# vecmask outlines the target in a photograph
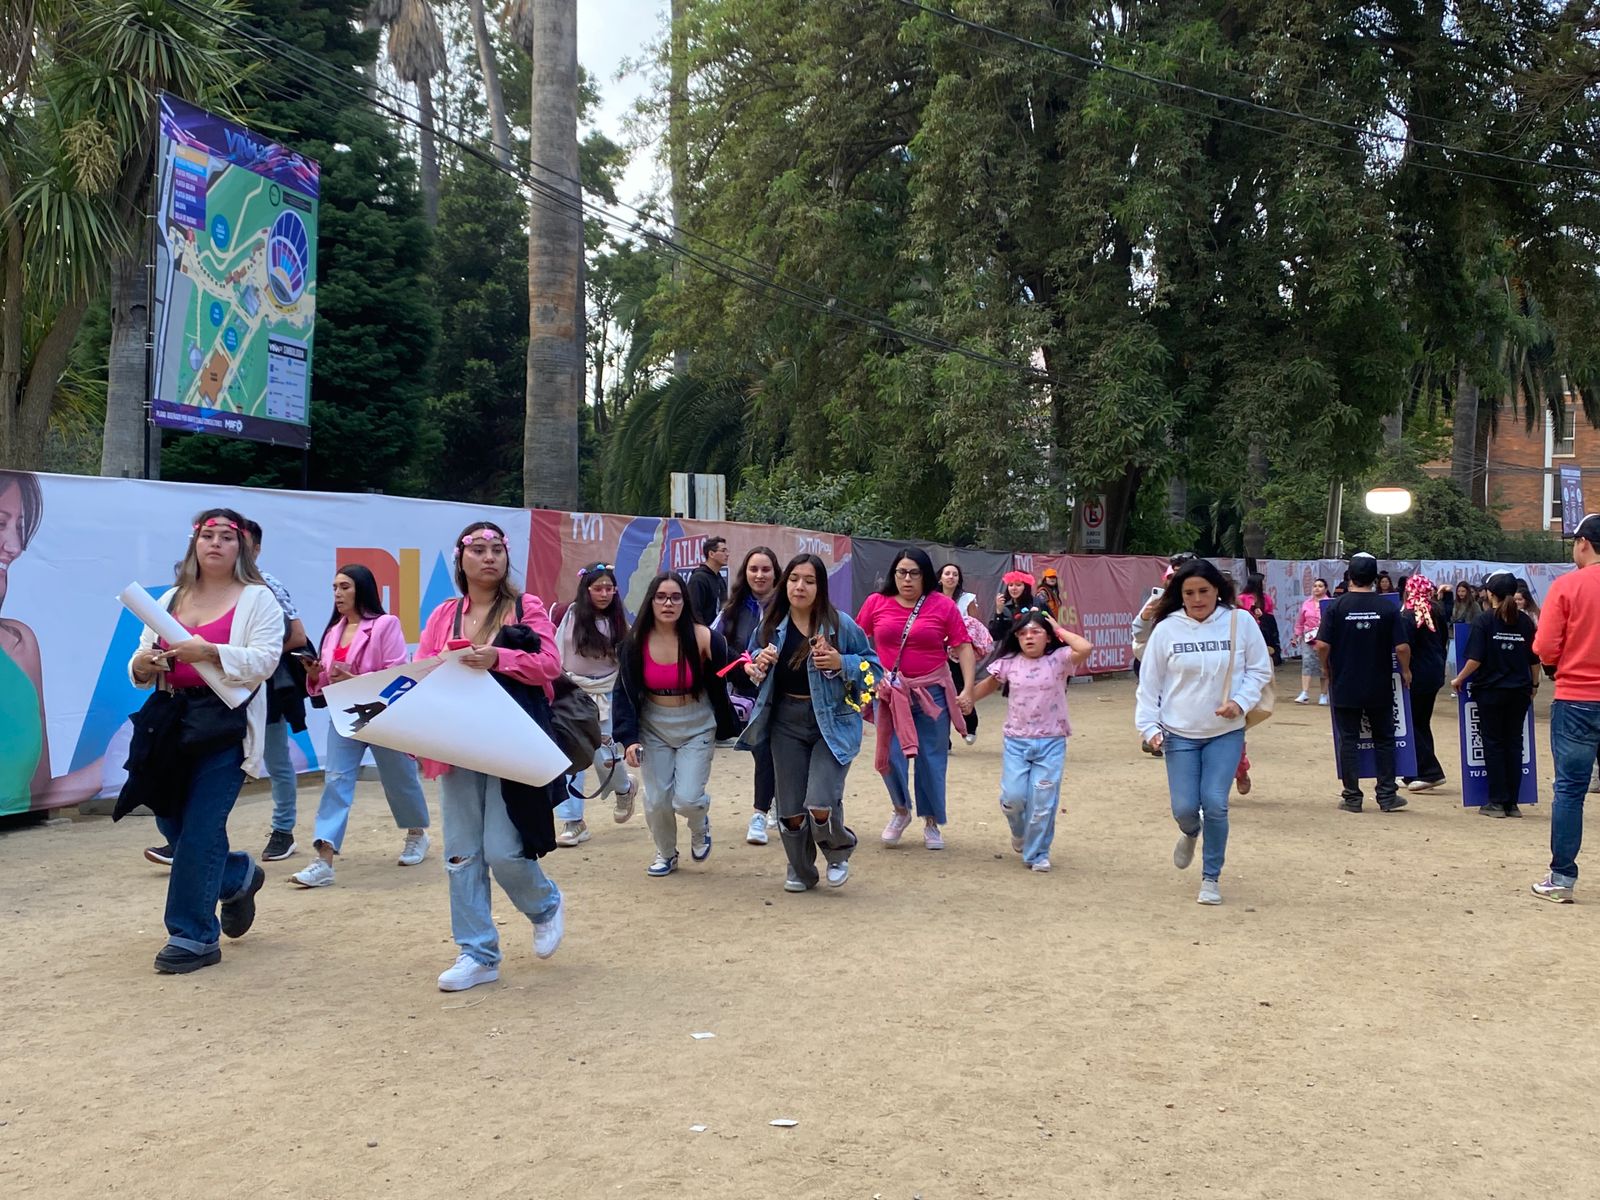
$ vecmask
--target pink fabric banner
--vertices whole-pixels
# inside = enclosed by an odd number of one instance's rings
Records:
[[[1082,670],[1093,674],[1132,670],[1130,626],[1132,619],[1161,580],[1167,564],[1164,558],[1150,556],[1017,554],[1017,568],[1031,573],[1039,583],[1045,570],[1053,567],[1059,575],[1061,596],[1060,624],[1091,641],[1095,649]]]

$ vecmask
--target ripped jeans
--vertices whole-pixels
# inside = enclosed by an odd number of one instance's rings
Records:
[[[497,966],[502,958],[496,924],[491,911],[490,872],[516,908],[533,923],[551,918],[561,902],[561,892],[545,874],[538,860],[524,856],[522,840],[506,809],[498,778],[452,766],[440,779],[444,833],[444,856],[449,888],[452,934],[460,950],[486,966]]]
[[[1014,838],[1021,838],[1024,862],[1029,866],[1048,857],[1054,834],[1067,741],[1066,736],[1026,738],[1007,736],[1003,738],[1001,806]]]

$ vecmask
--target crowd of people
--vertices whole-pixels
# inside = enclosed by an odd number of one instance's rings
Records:
[[[642,806],[655,854],[644,870],[659,879],[680,871],[679,824],[687,827],[691,863],[706,864],[714,851],[708,785],[718,745],[751,752],[756,769],[746,842],[763,846],[775,830],[786,854],[786,892],[845,886],[859,838],[845,814],[845,783],[869,720],[876,724],[874,763],[890,802],[879,844],[896,848],[919,817],[924,848],[943,850],[952,739],[976,736],[976,702],[999,691],[1006,699],[998,798],[1014,851],[1029,871],[1048,873],[1071,728],[1066,686],[1093,646],[1062,623],[1059,582],[1008,571],[987,619],[959,569],[908,546],[852,617],[831,601],[826,563],[806,552],[787,561],[758,546],[723,581],[727,543],[708,538],[702,564],[685,580],[669,570],[651,579],[637,615],[626,611],[612,563],[586,564],[570,599],[552,611],[514,583],[505,532],[491,521],[471,522],[451,547],[456,593],[427,616],[414,659],[423,663],[449,651],[492,678],[544,727],[560,685],[593,703],[600,747],[544,788],[373,747],[384,794],[403,840],[398,865],[417,866],[432,847],[424,781],[438,781],[455,960],[438,978],[441,990],[458,991],[497,979],[503,951],[492,909],[491,878],[531,924],[536,956],[554,955],[565,934],[565,898],[540,861],[551,851],[589,840],[585,802],[609,796],[620,824]],[[170,645],[147,628],[128,666],[132,682],[155,693],[137,717],[118,817],[144,803],[167,841],[146,855],[171,867],[160,972],[187,973],[220,961],[222,939],[249,931],[266,874],[252,856],[229,847],[226,823],[245,776],[274,778],[274,813],[263,860],[295,854],[293,789],[276,787],[289,727],[305,727],[295,691],[317,706],[339,682],[408,661],[402,630],[365,566],[342,565],[332,579],[332,615],[313,645],[285,589],[260,569],[261,528],[229,508],[196,516],[174,585],[159,601],[191,636]],[[1319,579],[1290,629],[1305,653],[1299,702],[1331,707],[1346,812],[1363,809],[1362,778],[1374,776],[1377,807],[1391,813],[1445,779],[1430,737],[1434,700],[1445,685],[1453,627],[1469,626],[1451,685],[1477,701],[1491,816],[1518,816],[1524,721],[1542,673],[1556,680],[1551,723],[1556,776],[1550,871],[1532,889],[1550,900],[1573,899],[1584,797],[1600,748],[1600,570],[1600,516],[1589,516],[1574,541],[1577,570],[1556,580],[1541,612],[1526,584],[1503,571],[1474,586],[1438,587],[1419,574],[1389,584],[1372,555],[1355,554],[1336,588]],[[1221,904],[1230,792],[1250,789],[1245,731],[1271,715],[1278,640],[1274,604],[1257,575],[1241,589],[1208,559],[1178,554],[1133,624],[1138,680],[1133,723],[1143,748],[1163,761],[1178,840],[1171,858],[1179,870],[1201,857],[1200,904]],[[307,890],[333,885],[366,744],[329,727],[310,863],[289,879]],[[1395,675],[1410,692],[1418,764],[1412,776],[1395,778]],[[231,710],[212,689],[211,679],[249,691],[249,701]]]

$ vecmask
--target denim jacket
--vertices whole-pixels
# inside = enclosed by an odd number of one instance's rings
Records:
[[[846,681],[855,683],[854,694],[858,703],[863,702],[866,677],[862,668],[867,667],[875,683],[883,678],[882,666],[866,635],[850,616],[840,611],[837,644],[842,662],[840,671],[831,679],[808,660],[808,673],[813,709],[822,737],[838,762],[847,766],[859,752],[862,740],[863,715],[845,701]],[[750,719],[738,743],[739,749],[750,750],[768,738],[768,726],[777,671],[770,671],[760,686]],[[781,647],[788,630],[789,620],[786,616],[775,631],[772,640]],[[748,649],[752,656],[763,647],[759,628],[752,632]]]

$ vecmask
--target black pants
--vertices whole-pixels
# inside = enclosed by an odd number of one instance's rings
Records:
[[[770,740],[764,740],[754,747],[754,806],[756,811],[767,814],[772,811],[775,793],[775,773]]]
[[[1359,805],[1364,800],[1360,785],[1358,743],[1362,718],[1366,718],[1372,730],[1377,771],[1375,797],[1380,807],[1386,807],[1396,798],[1394,717],[1391,702],[1386,699],[1379,703],[1360,706],[1333,706],[1333,715],[1339,742],[1338,760],[1345,802]]]
[[[1521,783],[1524,721],[1532,699],[1528,693],[1518,690],[1486,690],[1473,692],[1473,697],[1477,704],[1479,732],[1487,777],[1488,805],[1509,808],[1516,806]]]
[[[958,693],[965,688],[965,680],[961,664],[956,660],[951,660],[950,665],[954,684]],[[968,734],[976,735],[978,728],[978,714],[975,705],[973,711],[966,715],[966,725]]]
[[[1440,687],[1418,688],[1414,681],[1411,693],[1411,706],[1413,722],[1413,738],[1416,751],[1416,778],[1431,783],[1441,782],[1446,777],[1437,757],[1431,722]]]

